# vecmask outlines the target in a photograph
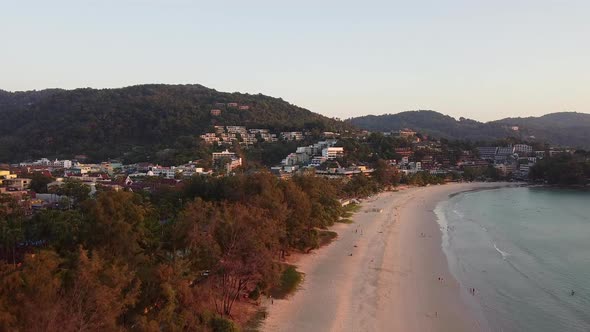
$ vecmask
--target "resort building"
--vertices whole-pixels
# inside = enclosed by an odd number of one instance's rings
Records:
[[[340,158],[344,156],[344,148],[342,147],[327,147],[322,150],[322,156],[329,160],[334,160],[332,159]]]
[[[529,145],[523,144],[515,144],[514,147],[514,152],[520,155],[528,155],[533,153],[533,147]]]

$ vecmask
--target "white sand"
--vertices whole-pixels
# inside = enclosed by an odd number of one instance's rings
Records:
[[[447,261],[441,247],[441,232],[433,211],[436,203],[447,198],[448,194],[496,184],[473,183],[469,184],[453,184],[410,189],[395,193],[384,193],[362,203],[363,207],[354,217],[354,224],[339,224],[332,229],[340,234],[338,239],[330,245],[302,258],[297,264],[300,271],[305,272],[305,278],[300,290],[287,300],[276,300],[268,309],[268,316],[262,327],[263,331],[471,331],[480,331],[480,323],[461,299],[459,285],[449,272]],[[371,212],[382,208],[382,212]]]

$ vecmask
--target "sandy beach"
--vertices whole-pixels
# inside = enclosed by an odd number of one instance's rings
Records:
[[[486,325],[462,299],[460,286],[450,273],[445,255],[441,247],[441,231],[433,211],[437,203],[453,193],[498,185],[493,183],[463,183],[407,189],[399,192],[386,192],[364,201],[361,210],[354,215],[354,224],[339,224],[332,229],[340,235],[334,243],[300,259],[298,269],[305,274],[304,282],[296,293],[286,300],[276,300],[268,308],[268,316],[261,327],[263,331],[473,331],[486,330]]]

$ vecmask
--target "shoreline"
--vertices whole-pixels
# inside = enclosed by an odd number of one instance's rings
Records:
[[[309,330],[336,331],[455,331],[487,330],[487,323],[462,296],[462,287],[451,273],[448,260],[442,246],[442,231],[434,211],[437,204],[452,195],[467,191],[505,187],[515,183],[483,183],[473,182],[417,187],[395,192],[384,192],[362,202],[362,208],[354,215],[352,224],[338,224],[329,229],[338,233],[338,238],[329,245],[301,258],[295,264],[305,275],[304,280],[297,292],[285,300],[277,300],[267,307],[268,314],[261,326],[261,331],[304,331]]]

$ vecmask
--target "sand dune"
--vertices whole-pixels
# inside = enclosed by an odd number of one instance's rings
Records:
[[[268,316],[262,327],[263,331],[471,331],[486,330],[486,324],[462,301],[460,286],[450,273],[446,258],[441,248],[441,231],[433,211],[437,202],[446,199],[449,194],[481,187],[494,186],[494,184],[469,183],[415,188],[393,193],[383,193],[363,202],[363,207],[354,217],[354,224],[338,224],[332,229],[340,234],[338,239],[327,247],[304,257],[298,262],[299,270],[305,273],[305,279],[300,290],[287,300],[276,300],[268,309]]]

